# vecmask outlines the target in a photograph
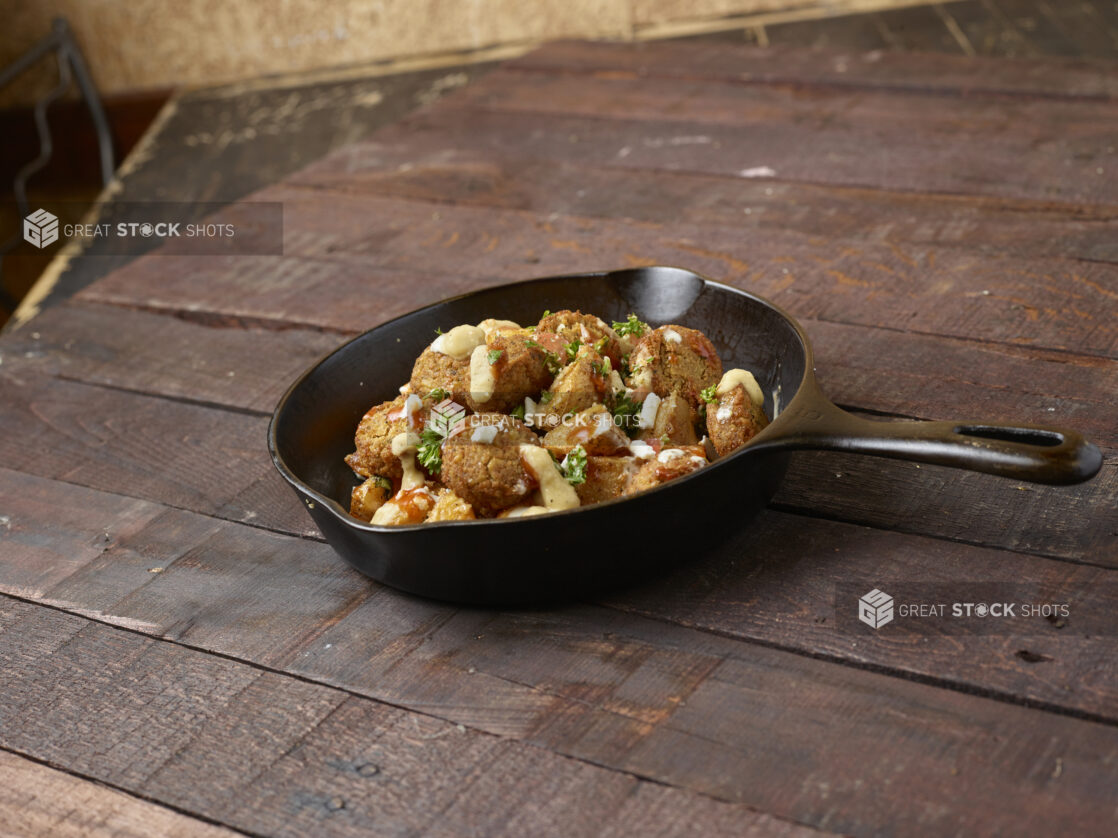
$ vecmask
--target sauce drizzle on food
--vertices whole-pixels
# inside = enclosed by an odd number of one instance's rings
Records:
[[[569,484],[556,467],[547,449],[541,446],[522,444],[519,449],[522,462],[538,481],[544,507],[550,511],[569,509],[580,506],[580,501],[573,487]]]
[[[764,404],[764,394],[752,373],[739,368],[728,370],[723,376],[716,389],[716,395],[720,397],[727,395],[736,387],[741,386],[754,404],[759,407]]]

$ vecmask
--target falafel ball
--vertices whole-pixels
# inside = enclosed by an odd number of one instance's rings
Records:
[[[622,354],[622,345],[619,337],[612,327],[600,318],[591,314],[584,314],[579,311],[563,310],[545,315],[537,324],[536,331],[538,335],[554,334],[559,336],[566,345],[578,339],[580,344],[593,346],[600,354],[610,357],[612,363],[616,368],[620,365]]]
[[[405,410],[405,396],[401,395],[392,401],[383,403],[372,408],[361,419],[355,435],[355,452],[345,457],[345,461],[356,474],[366,479],[379,474],[397,482],[402,478],[402,470],[398,457],[392,453],[391,442],[395,436],[408,431],[408,416]]]
[[[465,502],[471,505],[479,517],[490,517],[501,510],[519,503],[534,490],[536,482],[520,461],[520,444],[539,445],[538,437],[523,423],[510,416],[494,413],[486,413],[472,416],[460,432],[453,435],[443,444],[441,477],[444,484]]]
[[[677,325],[661,326],[647,333],[638,340],[631,354],[629,362],[630,375],[626,385],[633,389],[649,388],[663,399],[677,391],[687,400],[693,410],[698,411],[701,402],[700,391],[719,382],[722,376],[722,364],[712,343],[702,332]]]
[[[534,342],[532,333],[524,329],[493,329],[487,334],[484,349],[479,348],[475,351],[484,352],[483,370],[492,376],[492,392],[484,392],[472,379],[471,372],[467,369],[467,380],[471,385],[466,404],[476,413],[491,412],[506,413],[524,402],[525,397],[537,395],[551,383],[553,375],[548,368],[546,351]]]
[[[706,425],[707,433],[719,456],[723,456],[745,444],[768,425],[768,419],[761,406],[755,404],[742,386],[737,386],[711,404],[707,405]]]
[[[437,389],[445,390],[450,398],[460,405],[467,405],[470,386],[470,356],[461,359],[453,357],[428,347],[420,355],[414,364],[409,384],[410,392],[424,398]]]

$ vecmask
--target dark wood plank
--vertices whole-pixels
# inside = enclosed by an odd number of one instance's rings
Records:
[[[48,767],[10,753],[0,751],[0,822],[9,838],[38,838],[47,834],[59,838],[143,838],[152,834],[169,838],[231,838],[239,833],[215,826],[121,792]]]
[[[611,615],[599,609],[575,608],[539,616],[474,612],[400,596],[354,574],[326,545],[271,534],[179,510],[167,510],[137,534],[121,539],[34,599],[111,623],[365,692],[389,702],[426,710],[460,722],[506,736],[528,736],[569,701],[591,702],[638,719],[658,719],[710,669],[710,655],[749,656],[748,648],[678,631],[671,623],[855,664],[1092,717],[1113,718],[1118,701],[1118,681],[1103,664],[1116,644],[1101,624],[1118,605],[1114,571],[1063,565],[1037,557],[766,511],[734,541],[672,575],[610,598],[608,606],[668,624],[664,626]],[[1033,637],[931,635],[914,655],[912,639],[889,636],[852,637],[835,627],[835,585],[862,578],[871,586],[898,580],[928,584],[1033,580],[1039,597],[1073,602],[1077,618],[1069,628],[1047,623]],[[64,505],[105,505],[98,492],[0,470],[0,488]],[[49,520],[19,520],[0,572],[0,591],[12,592],[21,564],[35,554],[23,545],[51,527]],[[606,661],[629,661],[648,675],[635,678],[627,664],[599,669],[580,659],[588,644]],[[526,641],[539,661],[529,666],[511,649]],[[1045,656],[1042,666],[1018,654],[1023,650]],[[609,634],[604,646],[592,644],[594,630]]]
[[[181,312],[176,316],[165,316],[141,310],[86,304],[62,303],[47,310],[36,319],[33,327],[13,332],[0,343],[0,352],[7,356],[9,371],[13,364],[64,378],[204,403],[213,403],[269,414],[292,381],[313,362],[335,348],[341,341],[340,335],[307,329],[280,329],[247,324],[233,316],[221,317]]]
[[[579,142],[572,145],[560,131],[535,133],[551,121],[514,114],[483,114],[465,125],[457,113],[436,110],[377,134],[375,139],[351,145],[293,176],[288,182],[343,192],[444,203],[486,206],[568,216],[624,218],[654,223],[729,226],[766,233],[792,231],[815,237],[905,245],[911,243],[974,250],[992,257],[1013,256],[1071,257],[1096,261],[1118,261],[1110,224],[1118,215],[1114,205],[1077,206],[1057,203],[893,191],[619,167],[617,138],[598,131],[589,136],[576,128]],[[510,142],[509,137],[531,136],[531,141]]]
[[[506,806],[516,811],[527,834],[597,835],[603,823],[623,833],[635,794],[655,809],[681,804],[707,832],[730,835],[744,828],[769,834],[803,836],[821,833],[768,816],[587,764],[345,693],[35,606],[2,599],[0,610],[10,616],[0,645],[1,745],[172,806],[257,834],[298,835],[424,834],[430,828],[490,835],[503,828],[504,812],[488,810],[487,784],[500,781]],[[48,655],[31,653],[30,639],[45,635],[68,635],[70,642]],[[665,835],[683,835],[696,824],[678,822]],[[471,800],[470,789],[479,783],[483,794]],[[555,811],[569,812],[560,823],[553,821]],[[550,801],[550,806],[531,807],[533,800]]]
[[[7,467],[139,498],[210,513],[227,506],[237,494],[252,485],[269,466],[265,442],[267,419],[64,381],[8,378],[0,371],[0,423],[10,431],[0,439],[0,459]],[[309,527],[301,513],[291,514],[298,507],[293,501],[288,508],[288,519],[296,529]],[[252,510],[238,510],[243,516]]]
[[[686,78],[747,83],[822,85],[894,89],[914,93],[929,92],[988,93],[1096,99],[1118,99],[1118,86],[1112,61],[1082,59],[1064,60],[1047,56],[1044,60],[968,57],[931,52],[889,51],[897,46],[884,41],[881,50],[851,50],[848,44],[829,44],[829,50],[792,45],[789,31],[786,42],[766,48],[716,42],[700,44],[686,40],[660,40],[623,44],[582,41],[556,41],[504,65],[520,69],[551,72],[558,75],[628,73],[644,78]],[[970,3],[953,3],[943,9],[957,18]],[[993,20],[988,10],[977,17],[989,22]],[[770,28],[775,41],[779,26]]]
[[[672,693],[670,660],[695,659],[695,651],[654,652],[646,638],[629,642],[629,653],[609,654],[609,637],[619,626],[591,618],[586,632],[539,613],[521,615],[516,635],[486,635],[487,624],[472,621],[509,665],[550,674],[567,671],[581,682],[582,701],[568,702],[520,745],[499,739],[290,678],[22,603],[32,611],[7,627],[0,655],[1,744],[250,831],[351,832],[370,827],[417,830],[464,797],[478,774],[505,768],[504,753],[537,744],[579,760],[614,767],[810,825],[826,825],[849,834],[1020,831],[1072,823],[1088,835],[1109,823],[1116,785],[1111,757],[1118,742],[1114,727],[1057,716],[763,648],[733,658],[711,653],[730,642],[710,639],[703,655],[713,666],[689,692]],[[570,635],[566,671],[524,652],[525,629],[538,637]],[[55,653],[28,663],[24,637],[70,632],[70,641]],[[368,638],[317,652],[348,660],[368,680]],[[252,794],[219,783],[237,772],[228,752],[260,772],[250,778]],[[556,771],[526,772],[515,762],[507,768],[531,787],[513,786],[511,797],[529,798],[540,778]],[[671,700],[665,713],[632,716],[642,697],[657,693]],[[613,775],[596,768],[605,812],[626,796],[613,790]],[[441,713],[457,713],[457,701],[445,681],[437,705]],[[453,668],[460,664],[436,643],[429,653]],[[213,762],[218,763],[219,801],[211,803]],[[884,798],[874,790],[887,783],[906,792]],[[602,692],[600,679],[621,679],[616,688]],[[357,767],[371,764],[377,769],[369,779]],[[583,801],[578,810],[594,812],[596,801]],[[375,684],[399,683],[383,675]]]
[[[707,80],[619,78],[589,75],[570,78],[502,68],[444,102],[441,107],[592,117],[603,121],[606,128],[636,131],[636,144],[627,143],[626,164],[740,176],[740,172],[765,167],[784,180],[921,191],[1086,202],[1113,201],[1118,193],[1118,169],[1114,165],[1114,138],[1118,130],[1118,111],[1111,104],[1068,100],[991,99],[978,95],[963,97],[924,97],[887,91],[749,86]]]
[[[832,241],[805,236],[709,225],[642,223],[615,219],[550,216],[481,207],[442,206],[278,186],[259,195],[285,202],[285,223],[297,233],[286,257],[241,257],[235,262],[199,262],[188,257],[162,256],[140,259],[86,290],[83,299],[129,305],[141,302],[173,310],[244,311],[252,301],[272,296],[271,285],[278,282],[287,309],[353,305],[362,282],[376,283],[377,293],[367,305],[395,313],[438,298],[446,287],[440,283],[428,295],[426,277],[452,275],[464,288],[496,284],[500,279],[652,264],[680,264],[764,296],[788,309],[794,316],[1112,356],[1118,354],[1118,296],[1113,289],[1118,273],[1116,265],[1037,259],[990,259],[982,255],[921,245]],[[331,295],[320,301],[316,290],[324,285]],[[328,261],[345,262],[346,268],[328,266]]]

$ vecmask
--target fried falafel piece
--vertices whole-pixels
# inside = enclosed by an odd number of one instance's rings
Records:
[[[629,495],[658,486],[691,473],[707,465],[708,461],[696,445],[684,448],[664,448],[640,467],[626,486],[625,494]]]
[[[393,495],[392,482],[387,478],[376,474],[352,489],[350,503],[350,514],[366,522],[371,520],[376,511]]]
[[[459,359],[428,347],[420,355],[415,362],[408,385],[410,392],[424,398],[439,390],[445,391],[448,397],[460,405],[467,405],[470,387],[470,355]]]
[[[543,438],[543,444],[561,457],[576,446],[581,444],[588,455],[612,455],[628,449],[629,439],[625,432],[618,427],[611,412],[604,405],[599,403],[572,415],[560,424],[548,431]]]
[[[391,452],[391,441],[397,435],[409,430],[409,418],[414,422],[415,412],[408,413],[406,407],[415,407],[415,400],[409,403],[406,396],[401,395],[395,399],[373,407],[361,419],[355,435],[355,451],[345,457],[345,461],[358,476],[368,479],[376,475],[382,475],[397,483],[403,475],[399,459]]]
[[[549,388],[550,398],[545,402],[541,399],[540,409],[544,414],[544,428],[557,428],[561,423],[562,417],[585,410],[612,397],[612,390],[608,369],[602,356],[590,346],[579,346],[574,360],[560,371]]]
[[[638,460],[632,456],[603,456],[589,455],[585,469],[586,479],[583,483],[575,485],[575,490],[583,506],[610,500],[623,495],[640,466]]]
[[[706,418],[707,434],[719,456],[723,456],[742,446],[767,426],[769,422],[762,406],[756,404],[750,397],[743,386],[736,386],[726,394],[719,396],[715,402],[707,405]]]
[[[597,316],[569,310],[563,310],[543,316],[536,327],[537,340],[548,344],[546,336],[554,334],[558,336],[564,346],[577,341],[582,345],[593,346],[602,356],[608,356],[615,368],[620,366],[622,355],[622,344],[620,338],[610,325]],[[549,349],[558,352],[554,345],[548,345]],[[568,358],[561,358],[562,362],[568,362]]]
[[[701,403],[700,390],[718,383],[722,376],[722,364],[712,343],[702,332],[677,325],[667,325],[650,331],[638,340],[630,356],[627,386],[634,390],[649,389],[664,399],[672,393],[680,393],[697,412]]]
[[[466,404],[476,413],[491,412],[506,413],[524,402],[525,397],[537,395],[551,383],[553,375],[549,369],[547,353],[533,338],[533,334],[526,329],[494,328],[487,334],[485,344],[476,348],[470,362],[469,387]]]
[[[674,392],[661,399],[651,427],[638,432],[637,439],[657,439],[667,443],[673,443],[679,445],[693,445],[699,441],[695,428],[698,418],[697,412],[681,394]]]
[[[440,476],[445,485],[474,509],[475,514],[481,517],[490,517],[502,510],[520,502],[534,490],[536,482],[521,463],[520,444],[539,445],[538,438],[526,425],[513,417],[492,412],[472,416],[459,433],[454,434],[442,445],[442,467]]]
[[[425,521],[430,522],[465,520],[475,520],[476,515],[471,505],[460,497],[453,491],[449,489],[436,490],[436,503]]]

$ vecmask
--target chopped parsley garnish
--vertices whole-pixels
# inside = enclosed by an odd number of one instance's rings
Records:
[[[450,392],[445,389],[440,387],[436,387],[431,390],[428,395],[427,398],[436,402],[441,402],[450,396]]]
[[[609,342],[609,337],[605,336],[600,339],[593,344],[594,348],[597,352],[602,353]]]
[[[511,410],[509,415],[522,421],[525,419],[526,413],[526,409],[525,404],[522,403]]]
[[[604,375],[604,363],[597,361],[591,361],[591,367],[593,372],[598,375]]]
[[[443,331],[440,327],[436,327],[434,331],[435,331],[436,335],[440,335],[439,336],[443,335]]]
[[[496,349],[487,351],[487,360],[490,365],[495,365],[499,360],[503,354],[503,350]]]
[[[392,482],[386,477],[378,475],[372,478],[373,482],[375,486],[384,490],[391,494],[392,490]]]
[[[545,309],[542,315],[541,316],[541,320],[547,317],[552,313],[549,309]]]
[[[565,349],[568,362],[574,361],[578,353],[578,351],[581,345],[581,341],[576,338],[575,340],[569,343],[565,344]]]
[[[718,384],[713,384],[700,390],[700,398],[707,403],[714,403],[717,399],[717,392]]]
[[[613,321],[612,326],[616,333],[621,336],[630,335],[634,337],[640,337],[644,332],[650,328],[647,324],[639,320],[634,313],[630,313],[626,321]]]
[[[623,378],[630,375],[629,361],[630,357],[630,353],[627,353],[622,356],[620,364],[620,373]]]
[[[616,395],[613,408],[613,413],[615,424],[626,432],[628,436],[633,437],[639,429],[639,422],[635,420],[640,414],[642,408],[641,404],[632,400],[627,393],[621,392]]]
[[[572,485],[579,485],[586,481],[587,456],[582,444],[574,446],[560,464],[560,469],[568,483]]]
[[[543,390],[540,395],[539,402],[541,404],[546,404],[551,401],[553,397],[553,393],[549,390]]]
[[[445,438],[435,430],[426,429],[421,432],[420,442],[417,446],[417,459],[430,473],[437,474],[441,473],[442,459],[442,444]]]

